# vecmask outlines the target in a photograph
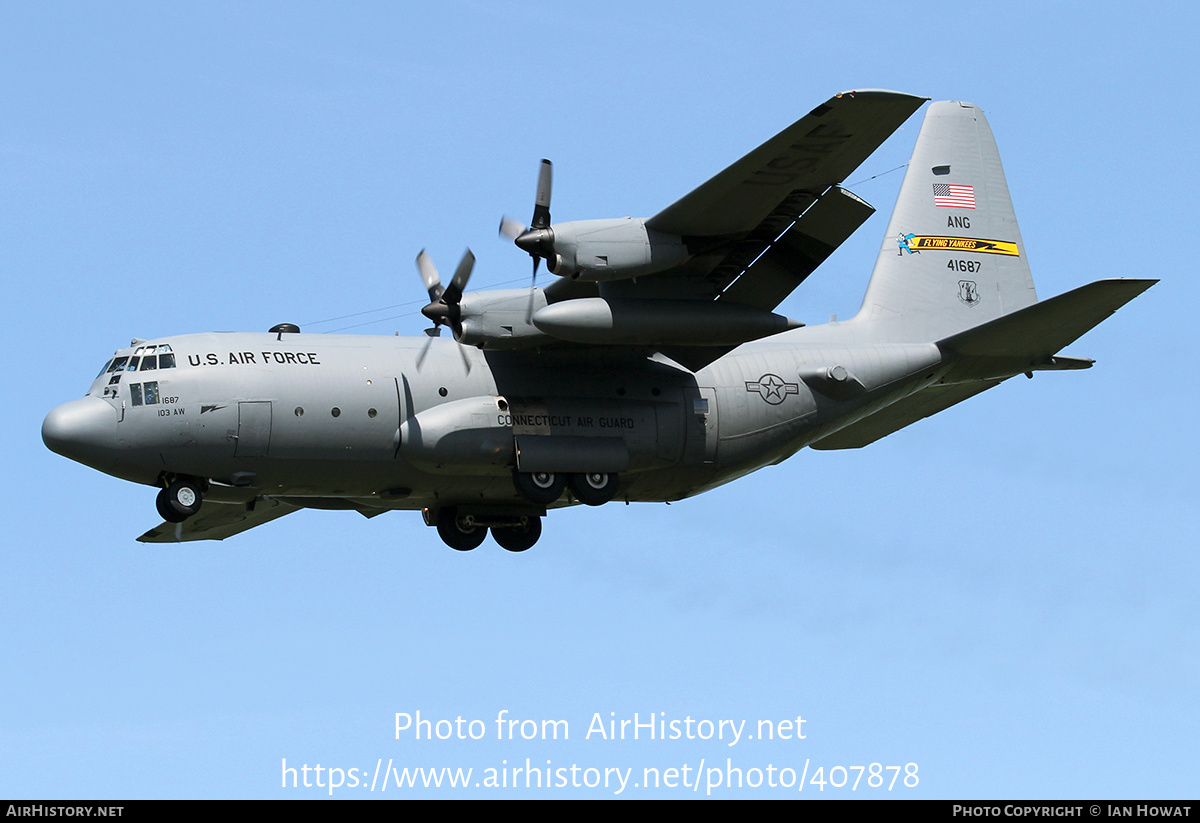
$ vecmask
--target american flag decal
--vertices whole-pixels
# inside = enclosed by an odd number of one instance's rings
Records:
[[[933,184],[934,198],[935,207],[960,208],[967,208],[972,209],[976,208],[973,186],[957,184]]]

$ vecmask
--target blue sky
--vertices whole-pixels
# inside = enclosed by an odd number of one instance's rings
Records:
[[[8,460],[0,503],[6,537],[0,559],[0,797],[319,797],[328,789],[281,789],[282,764],[373,772],[378,764],[483,770],[525,765],[571,769],[714,768],[814,770],[918,764],[919,785],[889,792],[903,797],[1194,797],[1200,648],[1196,514],[1194,254],[1197,12],[1181,3],[1132,16],[1116,4],[746,4],[500,5],[452,1],[412,10],[391,4],[7,4],[0,8],[0,261],[8,298],[4,345],[19,377],[2,414]],[[285,320],[318,332],[372,320],[354,332],[417,334],[425,326],[413,257],[424,246],[447,271],[468,244],[478,256],[472,287],[526,282],[529,258],[495,238],[501,213],[527,220],[539,158],[555,160],[555,219],[652,214],[833,94],[857,86],[973,101],[989,115],[1041,297],[1107,276],[1157,277],[1164,281],[1067,350],[1099,361],[1091,371],[1021,378],[860,451],[802,454],[689,502],[555,512],[534,551],[453,553],[411,512],[367,520],[353,513],[304,511],[225,542],[146,547],[133,539],[156,522],[152,490],[106,477],[45,450],[38,429],[49,409],[82,394],[104,359],[131,338],[213,330],[262,330]],[[919,113],[849,180],[880,211],[783,305],[784,312],[810,324],[857,310],[902,174],[907,159],[921,121]],[[805,740],[616,740],[586,736],[592,717],[630,719],[680,720],[804,720]],[[483,740],[396,740],[394,715],[420,711],[422,718],[484,721]],[[569,722],[570,740],[496,740],[496,716]],[[431,796],[612,796],[612,787],[471,788]],[[794,788],[716,788],[712,797],[817,796]],[[628,787],[623,796],[706,796],[700,789]],[[333,796],[389,798],[426,793],[358,786]],[[885,796],[888,791],[825,787],[824,797]],[[348,321],[318,321],[393,306]]]

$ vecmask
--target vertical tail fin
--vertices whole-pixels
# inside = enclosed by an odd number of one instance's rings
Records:
[[[981,109],[967,102],[934,102],[927,111],[864,301],[855,321],[870,324],[872,335],[894,342],[933,342],[1038,302],[995,140]]]

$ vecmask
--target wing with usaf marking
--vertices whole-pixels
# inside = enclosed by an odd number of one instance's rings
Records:
[[[927,99],[891,91],[866,90],[845,92],[814,108],[810,113],[647,221],[648,228],[685,237],[743,235],[752,231],[795,193],[803,193],[814,199],[842,181],[885,141]],[[795,205],[797,216],[805,205],[802,198]]]
[[[298,507],[271,498],[258,498],[250,503],[229,504],[211,500],[206,501],[199,512],[181,523],[170,523],[164,522],[137,538],[139,542],[154,543],[169,543],[211,539],[221,540],[296,511]]]
[[[927,99],[891,91],[867,90],[837,95],[646,222],[647,228],[683,237],[692,256],[677,268],[637,279],[599,283],[599,292],[604,298],[714,301],[771,312],[874,212],[873,207],[839,185]],[[693,370],[709,364],[736,346],[665,345],[660,351]]]

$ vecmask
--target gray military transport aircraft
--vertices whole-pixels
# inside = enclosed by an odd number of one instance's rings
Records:
[[[148,543],[225,538],[302,508],[357,510],[368,518],[393,509],[418,510],[451,548],[469,551],[490,531],[500,547],[521,552],[537,542],[546,510],[578,503],[680,500],[781,461],[802,449],[857,449],[1024,372],[1088,368],[1093,361],[1057,353],[1157,281],[1144,279],[1105,279],[1038,302],[995,141],[980,108],[956,100],[930,104],[860,310],[849,320],[807,327],[773,312],[875,209],[840,185],[926,98],[872,89],[839,94],[653,217],[550,223],[551,166],[543,160],[530,228],[505,218],[500,231],[534,259],[531,288],[465,292],[474,258],[469,251],[446,287],[423,251],[416,262],[432,302],[422,310],[435,324],[425,338],[303,334],[284,323],[265,333],[214,333],[139,340],[115,352],[84,397],[51,410],[41,429],[45,445],[62,455],[122,479],[157,487],[161,523],[138,538]],[[543,289],[535,285],[540,260],[559,278]]]

